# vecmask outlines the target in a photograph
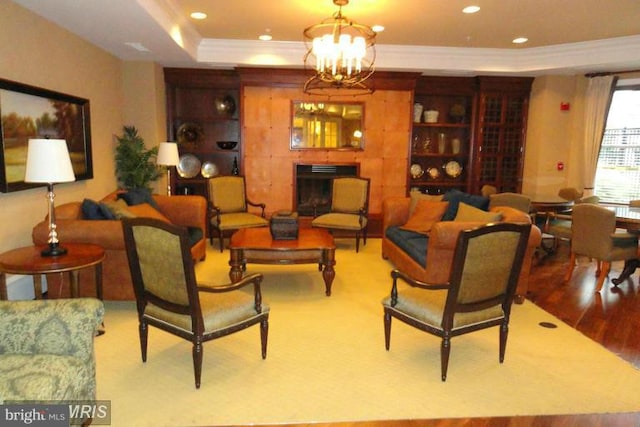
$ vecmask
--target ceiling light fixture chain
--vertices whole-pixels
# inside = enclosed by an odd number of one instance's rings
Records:
[[[375,53],[375,41],[377,33],[369,26],[357,23],[342,15],[342,7],[348,4],[350,0],[332,0],[339,9],[332,17],[325,19],[319,23],[306,28],[303,33],[307,50],[304,60],[305,67],[314,69],[315,74],[306,81],[303,89],[305,93],[312,94],[328,95],[332,89],[350,89],[349,95],[371,94],[373,90],[364,83],[374,73]]]

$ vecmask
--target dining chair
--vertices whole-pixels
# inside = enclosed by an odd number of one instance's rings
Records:
[[[511,308],[531,228],[531,224],[496,223],[460,232],[454,252],[452,265],[448,282],[431,284],[419,281],[398,270],[391,271],[392,286],[390,295],[383,300],[384,316],[385,348],[389,351],[392,317],[420,330],[441,337],[441,380],[446,381],[452,337],[492,327],[499,327],[499,363],[504,362]]]
[[[489,203],[489,208],[497,206],[507,206],[512,207],[528,214],[530,213],[531,207],[531,197],[519,193],[507,192],[503,192],[489,195],[490,202]]]
[[[260,325],[262,359],[266,358],[268,329],[269,306],[262,302],[261,283],[263,275],[255,274],[246,276],[236,283],[220,285],[197,283],[191,255],[186,228],[167,223],[156,219],[139,217],[122,219],[126,251],[133,283],[138,315],[140,344],[143,363],[147,360],[148,325],[150,325],[192,342],[192,354],[196,389],[200,387],[204,342],[232,334],[256,324]],[[252,288],[252,292],[242,289],[247,287]]]
[[[213,238],[214,232],[218,235],[221,253],[224,249],[223,243],[225,233],[244,228],[259,227],[263,227],[268,226],[268,222],[265,218],[265,209],[266,205],[263,203],[255,203],[249,200],[246,195],[246,182],[244,176],[219,176],[208,179],[209,203],[209,208],[210,244],[213,245]],[[260,215],[248,211],[249,206],[260,208]]]
[[[317,206],[314,205],[314,218],[310,224],[314,227],[325,228],[331,230],[345,230],[355,232],[356,244],[356,252],[359,252],[360,235],[363,239],[363,244],[366,245],[368,220],[368,212],[370,179],[361,177],[343,177],[333,179],[332,184],[332,192],[330,212],[322,215],[317,215]]]
[[[558,192],[558,196],[568,201],[574,201],[580,199],[583,195],[583,191],[579,191],[579,190],[573,187],[563,187],[565,188],[561,188]]]
[[[572,235],[572,214],[573,208],[560,213],[548,212],[546,218],[543,228],[543,247],[546,251],[551,253],[556,251],[560,241],[564,241],[570,243]],[[593,195],[575,200],[574,206],[581,204],[598,204],[600,199],[598,196]]]
[[[596,271],[597,278],[596,287],[596,292],[600,291],[609,272],[613,261],[623,261],[638,258],[638,236],[627,232],[616,232],[616,215],[614,211],[595,204],[578,204],[573,209],[571,231],[571,251],[568,269],[564,279],[567,283],[571,278],[576,265],[577,256],[585,256],[596,260],[598,264]]]
[[[486,184],[481,187],[481,195],[485,197],[490,197],[490,195],[495,194],[499,191],[497,189],[495,186]]]

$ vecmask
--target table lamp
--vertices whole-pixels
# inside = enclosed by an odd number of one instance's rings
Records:
[[[165,166],[167,171],[167,195],[171,196],[171,167],[179,165],[179,155],[178,151],[177,144],[173,142],[159,142],[159,148],[157,157],[156,164],[161,166]]]
[[[49,233],[48,240],[48,247],[41,252],[42,256],[58,256],[67,253],[66,249],[59,245],[56,228],[53,183],[70,182],[75,181],[75,178],[67,145],[65,140],[61,139],[29,139],[25,175],[24,181],[30,183],[46,183],[48,188],[47,196],[48,202]]]

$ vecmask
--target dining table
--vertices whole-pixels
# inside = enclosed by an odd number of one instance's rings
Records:
[[[602,206],[614,211],[616,215],[616,227],[626,229],[630,232],[636,232],[640,231],[640,207],[632,207],[628,205],[610,205],[602,204]]]
[[[574,201],[564,199],[556,195],[532,195],[534,196],[529,196],[531,200],[531,211],[540,214],[555,213],[569,210],[574,206]]]

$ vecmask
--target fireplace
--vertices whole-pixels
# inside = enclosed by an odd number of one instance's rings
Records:
[[[314,204],[316,207],[316,213],[319,215],[328,212],[331,204],[332,184],[332,180],[337,177],[354,176],[359,176],[359,163],[351,163],[347,164],[294,164],[294,200],[295,204],[294,208],[298,213],[299,216],[313,216],[314,212]]]

